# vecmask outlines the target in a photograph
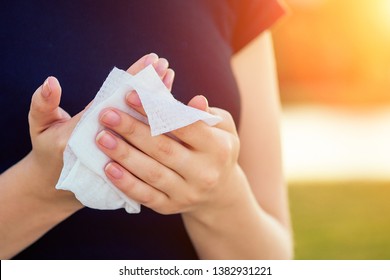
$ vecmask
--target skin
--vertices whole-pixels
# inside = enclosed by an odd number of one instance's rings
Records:
[[[223,121],[213,128],[199,122],[173,132],[179,142],[165,136],[151,137],[149,128],[123,112],[112,108],[104,109],[100,115],[100,122],[123,137],[122,140],[105,129],[96,136],[96,144],[113,160],[105,168],[106,174],[119,189],[133,199],[162,214],[181,213],[188,233],[200,257],[204,259],[284,259],[292,257],[292,245],[287,202],[281,167],[278,125],[278,107],[277,92],[270,35],[265,33],[250,44],[233,58],[232,64],[242,96],[242,123],[238,132],[229,113],[217,108],[209,107],[204,96],[195,96],[188,105],[221,116]],[[83,112],[71,118],[58,106],[61,92],[58,80],[51,76],[33,95],[29,119],[33,150],[23,160],[0,175],[0,259],[11,257],[32,243],[54,226],[82,207],[71,193],[53,189],[62,168],[62,153],[72,131]],[[172,85],[174,73],[168,66],[168,62],[153,55],[146,55],[127,70],[133,75],[150,63],[154,63],[155,68],[168,88]],[[125,98],[128,105],[143,113],[137,94],[133,91]],[[247,65],[254,65],[255,69],[249,69]]]
[[[262,107],[261,100],[252,89],[263,84],[251,84],[249,80],[243,87],[243,126],[241,132],[242,140],[252,145],[240,151],[240,139],[233,120],[229,113],[221,109],[208,107],[206,99],[202,96],[195,96],[188,105],[221,117],[223,121],[212,128],[201,121],[172,132],[179,142],[165,135],[152,137],[148,126],[120,110],[109,108],[102,111],[100,115],[100,123],[118,134],[121,138],[105,129],[99,133],[96,139],[98,147],[113,160],[105,168],[107,176],[121,191],[131,198],[161,214],[181,213],[188,231],[200,257],[207,259],[232,259],[289,258],[292,253],[288,251],[291,246],[287,209],[281,209],[286,202],[284,195],[280,160],[271,161],[267,164],[274,164],[275,171],[268,168],[269,174],[263,173],[264,178],[259,176],[259,161],[266,155],[280,157],[279,145],[275,145],[278,136],[276,129],[266,129],[270,124],[275,125],[276,100],[269,100],[266,105],[273,105],[272,112],[268,108],[264,108],[268,114],[264,117],[266,121],[252,121],[259,118],[257,111]],[[145,115],[137,95],[133,92],[126,98],[127,104]],[[270,42],[270,36],[258,38],[258,44],[266,47]],[[264,95],[275,89],[269,81],[263,80],[267,87]],[[249,97],[260,102],[250,108]],[[264,140],[262,131],[270,131],[271,136]],[[244,52],[251,53],[258,48],[250,46]],[[262,60],[270,68],[272,60]],[[258,147],[261,141],[267,146]],[[266,77],[273,81],[269,73]],[[270,196],[265,196],[264,192],[269,192]],[[270,52],[270,48],[263,51]]]
[[[54,187],[58,179],[63,165],[62,156],[67,142],[74,128],[81,117],[84,111],[71,118],[59,105],[61,96],[61,88],[57,79],[49,76],[44,83],[36,90],[32,97],[29,115],[30,134],[33,147],[31,152],[20,161],[0,175],[0,259],[10,258],[34,242],[56,225],[83,207],[74,196],[72,192],[57,190]],[[127,71],[131,74],[136,74],[151,62],[167,87],[171,87],[174,76],[173,70],[169,69],[167,59],[159,58],[154,53],[143,57],[131,66]]]

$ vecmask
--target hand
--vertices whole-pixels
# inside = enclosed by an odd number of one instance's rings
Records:
[[[37,189],[35,195],[37,195],[42,199],[66,202],[73,204],[77,209],[82,207],[71,192],[55,190],[54,186],[58,180],[63,164],[63,153],[72,132],[85,110],[72,117],[59,106],[61,95],[61,88],[57,79],[53,77],[49,77],[36,91],[33,95],[29,114],[30,134],[33,148],[30,156],[32,164],[41,176],[39,176],[42,181],[40,189]],[[152,63],[162,78],[171,81],[173,80],[174,72],[168,68],[168,62],[164,59],[160,59],[154,54],[150,54],[144,56],[131,66],[127,71],[133,75],[137,73],[146,66]],[[166,84],[171,87],[171,82]]]
[[[83,111],[71,118],[70,115],[59,106],[61,95],[61,88],[58,80],[54,77],[48,77],[44,83],[35,92],[32,97],[30,109],[28,117],[30,128],[30,135],[33,148],[29,156],[35,174],[39,181],[38,188],[34,188],[34,195],[42,201],[61,202],[66,202],[67,205],[72,205],[76,210],[81,208],[81,204],[77,201],[72,193],[64,191],[56,191],[54,187],[60,175],[63,163],[62,157],[64,149],[72,131],[82,115]]]
[[[100,149],[113,160],[105,168],[106,175],[121,191],[134,200],[160,213],[165,214],[192,212],[218,207],[227,207],[234,199],[235,187],[237,182],[234,178],[241,174],[237,161],[239,152],[239,140],[233,119],[229,113],[220,109],[208,107],[206,99],[202,96],[195,96],[188,105],[222,117],[223,121],[213,128],[200,121],[171,133],[180,141],[174,140],[166,135],[152,137],[148,126],[120,110],[109,108],[102,111],[100,115],[100,120],[102,124],[123,138],[117,136],[107,130],[100,132],[97,137],[97,143]],[[145,115],[138,96],[133,92],[127,96],[128,105]]]

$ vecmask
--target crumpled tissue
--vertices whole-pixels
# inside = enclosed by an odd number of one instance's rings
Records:
[[[104,128],[99,122],[99,114],[104,108],[111,107],[121,110],[127,113],[150,126],[152,136],[157,136],[188,125],[200,120],[210,125],[214,125],[222,120],[218,117],[208,113],[185,105],[176,100],[165,86],[151,64],[134,76],[122,70],[115,68],[111,71],[94,99],[93,103],[83,115],[73,132],[68,142],[63,155],[64,165],[56,188],[73,192],[78,200],[87,207],[101,210],[125,208],[128,213],[140,213],[140,204],[129,198],[113,185],[104,172],[104,166],[112,160],[98,148],[95,142],[96,135]],[[127,105],[125,101],[126,93],[136,89],[147,116],[145,117]]]

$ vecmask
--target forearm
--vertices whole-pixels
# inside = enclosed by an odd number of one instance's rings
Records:
[[[10,258],[34,242],[54,226],[66,218],[80,207],[70,199],[65,198],[70,195],[63,192],[55,190],[54,185],[56,182],[35,164],[33,157],[31,153],[15,165],[0,175],[0,259]],[[46,191],[46,185],[52,186],[51,191]],[[57,198],[61,198],[60,204]]]
[[[230,200],[230,203],[222,207],[205,209],[195,214],[183,214],[183,219],[189,234],[198,253],[200,258],[205,259],[292,259],[292,241],[290,229],[285,227],[274,217],[268,214],[260,207],[252,193],[244,174],[242,174],[235,178],[233,184],[239,184],[235,187],[236,192],[230,196],[235,198]],[[228,187],[226,192],[230,191]]]

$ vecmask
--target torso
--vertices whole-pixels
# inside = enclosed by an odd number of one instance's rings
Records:
[[[83,109],[93,98],[110,70],[115,66],[126,69],[142,55],[152,52],[168,59],[176,74],[173,95],[186,104],[194,95],[203,94],[208,98],[211,105],[229,110],[238,125],[240,106],[239,94],[229,62],[234,51],[231,44],[236,19],[233,8],[223,0],[208,1],[204,0],[194,1],[171,0],[167,1],[138,1],[21,1],[3,1],[0,16],[0,36],[1,44],[0,77],[1,117],[10,136],[2,140],[0,166],[1,172],[23,157],[31,148],[28,131],[27,115],[32,94],[48,75],[58,77],[63,90],[61,106],[72,115]],[[179,215],[163,216],[143,207],[141,214],[129,215],[124,210],[106,211],[83,209],[57,226],[15,258],[56,259],[188,259],[197,258]]]

